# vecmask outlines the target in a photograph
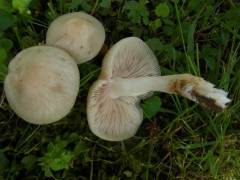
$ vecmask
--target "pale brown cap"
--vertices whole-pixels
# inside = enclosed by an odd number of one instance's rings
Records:
[[[42,46],[34,46],[26,49],[17,54],[10,63],[8,69],[8,74],[4,82],[4,88],[8,102],[16,114],[26,121],[35,124],[48,124],[59,120],[69,113],[75,102],[79,89],[80,77],[78,68],[76,63],[71,56],[62,50],[54,47]]]
[[[75,12],[66,14],[60,16],[53,21],[50,25],[47,32],[46,41],[47,45],[55,46],[63,49],[67,51],[76,61],[79,64],[83,63],[92,59],[98,54],[101,49],[105,39],[105,30],[102,24],[94,17],[86,13],[82,12]]]

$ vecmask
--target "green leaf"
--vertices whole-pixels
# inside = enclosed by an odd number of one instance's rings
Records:
[[[26,12],[28,10],[29,4],[30,4],[32,0],[12,0],[12,4],[13,8],[18,10],[21,14]]]
[[[2,39],[0,39],[0,48],[3,48],[7,50],[7,51],[11,50],[12,46],[13,48],[13,43],[10,39],[4,38]]]
[[[21,39],[22,48],[27,48],[33,46],[37,44],[37,40],[31,36],[23,36]]]
[[[167,57],[171,59],[176,60],[177,58],[177,52],[174,46],[170,44],[166,44],[165,46],[164,44],[163,50],[164,48],[164,52],[166,56]]]
[[[208,45],[204,45],[206,46],[203,46],[202,53],[201,53],[203,57],[207,64],[208,68],[212,71],[214,71],[217,66],[216,65],[216,57],[218,57],[219,50]]]
[[[89,0],[72,0],[69,7],[71,10],[78,9],[79,7],[79,6],[84,10],[87,12],[90,12],[91,10],[91,6],[89,2]]]
[[[68,143],[69,142],[58,139],[57,138],[56,143],[49,143],[47,150],[48,150],[46,154],[41,158],[40,159],[40,164],[45,172],[45,173],[49,174],[48,170],[50,169],[54,171],[56,171],[64,169],[68,169],[70,165],[70,161],[72,160],[74,156],[73,152],[70,151],[65,149],[66,145],[67,146]]]
[[[187,31],[187,51],[191,58],[194,59],[194,35],[197,24],[197,20],[195,20],[188,26]]]
[[[78,155],[85,152],[89,151],[90,149],[84,142],[80,141],[75,147],[74,150],[74,154],[77,155]]]
[[[43,167],[44,175],[47,177],[52,177],[53,176],[52,172],[49,167]]]
[[[167,3],[159,3],[155,10],[155,14],[159,17],[165,17],[169,16],[170,11],[168,6]]]
[[[151,118],[157,114],[161,109],[161,101],[159,97],[157,96],[153,96],[144,101],[144,104],[143,102],[142,107],[144,112],[144,116],[147,118]]]
[[[133,174],[131,171],[127,170],[122,173],[128,178],[130,178],[134,175]]]
[[[219,160],[218,162],[218,157],[215,155],[214,154],[212,150],[209,150],[207,153],[206,157],[205,155],[207,164],[209,166],[210,172],[213,177],[217,177],[216,176],[218,172],[216,167],[218,166]]]
[[[37,157],[33,155],[27,155],[29,156],[25,156],[22,160],[21,163],[23,164],[25,168],[29,170],[33,168],[34,164],[37,162]]]
[[[11,7],[10,1],[4,0],[0,0],[0,9],[6,10],[7,11],[11,11],[12,8]]]
[[[147,4],[147,1],[141,1],[141,3],[140,3],[136,1],[127,1],[125,4],[124,9],[128,10],[128,16],[133,23],[141,24],[142,21],[146,26],[149,22],[149,14],[148,10],[147,10],[145,5]]]
[[[72,153],[73,152],[67,151],[66,152],[62,152],[59,157],[53,159],[50,164],[49,164],[52,170],[57,171],[63,169],[68,169],[69,167],[70,162],[74,156]]]
[[[15,17],[10,13],[4,10],[0,10],[0,31],[3,31],[11,27],[15,24]]]
[[[5,62],[5,61],[7,58],[7,54],[6,50],[0,47],[0,66],[2,66]]]
[[[99,5],[100,7],[105,8],[110,8],[111,6],[111,0],[101,0],[100,4]]]
[[[194,0],[190,0],[188,3],[189,8],[192,10],[197,11],[202,8],[205,4],[203,0],[196,0],[198,1]],[[210,6],[210,3],[209,4]]]
[[[5,155],[1,150],[0,152],[0,172],[2,172],[6,167],[7,169],[7,167],[9,163],[9,161]]]
[[[0,82],[4,81],[5,78],[7,74],[7,66],[6,62],[7,58],[8,54],[7,56],[7,51],[4,49],[0,47]]]
[[[148,39],[146,42],[150,47],[156,54],[160,54],[164,50],[162,42],[157,38],[150,38],[152,39]]]
[[[226,25],[228,26],[228,27],[235,28],[239,30],[240,28],[239,23],[240,11],[240,7],[238,6],[239,7],[232,8],[225,13],[223,14],[222,19],[222,20],[227,24],[223,26],[225,26],[227,29]]]
[[[161,27],[162,24],[161,19],[159,19],[159,18],[155,20],[150,23],[151,28],[154,30],[156,30],[160,27]]]

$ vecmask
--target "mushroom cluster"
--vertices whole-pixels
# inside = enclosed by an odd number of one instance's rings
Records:
[[[105,40],[105,31],[103,25],[94,17],[83,12],[76,12],[63,15],[54,20],[51,24],[47,32],[46,39],[46,45],[42,45],[28,48],[23,50],[14,57],[9,64],[8,69],[8,73],[4,82],[4,88],[6,96],[10,106],[16,114],[26,121],[35,124],[47,124],[55,122],[61,119],[69,113],[75,103],[78,94],[80,82],[80,76],[77,64],[79,64],[90,60],[96,56],[100,50]]]
[[[176,75],[160,76],[160,70],[155,56],[151,50],[141,39],[134,37],[130,37],[121,40],[110,49],[104,58],[101,73],[98,80],[94,83],[89,91],[87,109],[88,121],[91,131],[100,138],[111,141],[120,141],[132,137],[137,131],[143,119],[143,114],[138,104],[139,104],[140,99],[144,98],[154,91],[158,91],[173,94],[181,95],[204,106],[208,107],[218,112],[224,110],[230,101],[227,97],[227,93],[223,90],[214,88],[214,85],[199,77],[194,76],[190,74],[180,74]]]
[[[46,45],[31,47],[22,51],[13,58],[9,65],[9,72],[4,82],[4,87],[7,99],[10,105],[17,115],[26,121],[35,124],[46,124],[58,121],[68,114],[75,103],[79,88],[80,78],[77,65],[90,60],[98,54],[103,45],[105,38],[105,31],[103,25],[94,17],[83,12],[76,12],[63,15],[54,20],[50,25],[46,37]],[[160,76],[160,70],[157,59],[151,49],[140,39],[136,37],[129,37],[121,40],[114,45],[106,54],[104,58],[101,73],[97,81],[93,84],[88,93],[87,110],[87,117],[89,126],[92,132],[99,137],[105,140],[114,141],[120,141],[134,136],[142,122],[143,118],[143,114],[139,104],[140,100],[149,96],[154,91],[180,95],[185,97],[202,105],[210,108],[217,112],[223,111],[231,100],[227,98],[227,93],[223,90],[214,88],[214,85],[199,77],[194,76],[190,74],[183,74]]]

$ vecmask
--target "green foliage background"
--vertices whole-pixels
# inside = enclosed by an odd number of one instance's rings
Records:
[[[0,105],[0,179],[102,179],[106,180],[135,179],[240,179],[240,112],[240,63],[239,59],[240,33],[240,2],[232,0],[100,0],[0,0],[0,90],[1,94]],[[130,36],[136,36],[145,40],[155,53],[159,60],[162,74],[190,73],[201,76],[229,92],[232,102],[229,108],[223,113],[216,114],[189,101],[180,97],[156,93],[141,103],[144,113],[144,122],[135,137],[123,142],[109,142],[101,140],[92,134],[88,127],[86,117],[86,100],[88,89],[99,74],[103,55],[99,55],[93,60],[79,66],[82,79],[78,99],[71,113],[61,121],[49,125],[39,126],[28,124],[14,114],[7,102],[3,90],[3,82],[7,72],[7,64],[21,49],[40,44],[44,44],[46,31],[50,22],[62,14],[74,11],[84,11],[93,15],[104,24],[106,31],[106,46],[110,47],[122,38]]]

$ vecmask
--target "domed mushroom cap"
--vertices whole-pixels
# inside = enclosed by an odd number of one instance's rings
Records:
[[[74,57],[77,63],[80,64],[92,59],[97,55],[101,48],[104,42],[105,38],[105,31],[103,25],[94,17],[83,12],[75,12],[60,16],[51,23],[47,32],[46,41],[47,44],[61,48],[65,50],[73,57]]]
[[[130,37],[121,40],[112,47],[104,58],[101,74],[98,81],[94,83],[89,91],[87,109],[88,121],[91,131],[100,138],[111,141],[118,141],[126,139],[134,135],[139,127],[143,119],[142,110],[138,106],[139,97],[126,97],[112,98],[109,94],[109,90],[112,88],[111,81],[120,77],[125,78],[143,77],[148,76],[159,75],[159,67],[156,58],[148,46],[146,46],[144,42],[138,38],[134,37]]]
[[[4,82],[4,88],[8,102],[16,114],[26,121],[35,124],[48,124],[59,120],[69,113],[75,102],[78,93],[80,80],[78,68],[76,62],[66,53],[58,48],[45,46],[35,46],[22,51],[15,56],[10,63],[8,69],[9,71]]]

